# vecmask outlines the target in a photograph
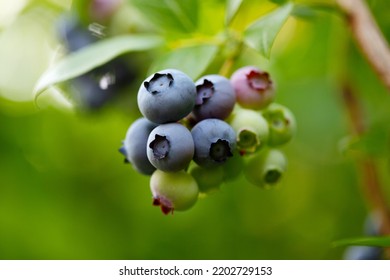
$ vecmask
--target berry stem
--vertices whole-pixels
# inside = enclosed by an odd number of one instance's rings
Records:
[[[220,69],[219,73],[221,76],[228,77],[232,74],[233,70],[234,64],[237,59],[241,54],[244,46],[244,44],[240,35],[230,30],[226,30],[225,32],[224,51],[225,60],[223,64]]]
[[[344,13],[346,21],[355,38],[356,42],[360,48],[363,54],[372,67],[389,91],[390,93],[390,51],[389,46],[379,28],[368,8],[363,0],[336,0],[340,8]]]
[[[229,76],[232,72],[233,67],[235,60],[234,58],[229,58],[225,60],[225,61],[220,69],[219,73],[220,75],[225,77],[229,77]]]
[[[361,171],[363,190],[368,203],[373,210],[378,213],[381,225],[380,230],[381,235],[390,235],[390,209],[383,193],[383,187],[380,180],[376,164],[374,160],[369,155],[365,155],[357,160],[357,166]],[[351,124],[354,134],[358,136],[362,135],[367,129],[364,123],[364,115],[358,99],[348,83],[346,83],[342,91],[342,96]],[[390,247],[385,249],[386,258],[390,258]]]

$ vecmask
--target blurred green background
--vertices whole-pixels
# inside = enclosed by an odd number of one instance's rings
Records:
[[[364,194],[353,154],[340,152],[340,141],[350,134],[348,116],[341,98],[340,83],[345,76],[349,78],[363,107],[367,124],[373,132],[369,145],[376,148],[371,154],[378,165],[386,199],[390,197],[388,138],[390,115],[390,96],[356,48],[342,19],[336,14],[322,11],[314,18],[290,18],[276,39],[271,58],[267,60],[251,50],[244,50],[234,68],[253,63],[269,71],[277,85],[277,101],[289,107],[295,114],[298,125],[298,132],[294,140],[283,148],[289,160],[288,170],[279,187],[274,190],[263,190],[250,185],[243,179],[222,186],[221,191],[200,200],[191,210],[164,216],[152,203],[148,177],[140,175],[128,165],[123,164],[123,156],[117,151],[131,122],[140,115],[136,105],[137,87],[146,75],[149,64],[141,67],[139,78],[124,94],[98,111],[88,112],[72,109],[55,94],[37,109],[33,101],[33,88],[39,77],[51,64],[59,45],[54,28],[55,22],[62,13],[70,9],[71,1],[41,0],[24,0],[12,1],[0,0],[0,259],[342,259],[344,247],[332,247],[332,242],[339,239],[363,235],[363,224],[369,210]],[[223,26],[225,2],[215,1],[200,1],[202,22],[212,34]],[[140,30],[149,28],[147,20],[139,16],[127,1],[115,20],[118,33],[134,32],[135,23],[139,22]],[[387,39],[390,40],[389,1],[367,1]],[[244,23],[251,6],[242,6],[243,17],[236,18],[236,27]],[[268,1],[260,1],[266,11],[276,6]],[[149,57],[160,55],[157,51]]]

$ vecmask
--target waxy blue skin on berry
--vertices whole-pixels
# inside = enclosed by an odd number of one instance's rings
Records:
[[[173,213],[173,211],[184,211],[190,209],[196,202],[198,198],[199,192],[198,186],[194,178],[189,174],[183,171],[172,173],[167,173],[157,169],[152,175],[150,181],[150,187],[153,197],[153,205],[160,206],[163,213],[166,214]]]
[[[383,249],[379,247],[367,246],[349,246],[351,247],[347,247],[344,253],[343,259],[348,260],[381,260],[383,257]]]
[[[250,109],[262,109],[266,107],[273,101],[275,93],[273,81],[271,79],[268,73],[254,66],[247,66],[239,69],[235,71],[232,75],[230,79],[233,86],[235,90],[236,96],[237,101],[242,107]]]
[[[280,150],[274,149],[269,149],[265,150],[261,150],[248,158],[244,168],[244,174],[248,182],[252,183],[253,185],[258,186],[264,188],[270,188],[277,184],[280,180],[286,169],[287,165],[287,160],[284,154]]]
[[[280,104],[272,103],[264,110],[263,115],[267,120],[269,125],[270,133],[268,143],[268,145],[273,146],[279,146],[285,144],[290,141],[296,132],[296,121],[294,116],[292,112],[286,107]]]
[[[137,74],[137,67],[127,64],[129,63],[120,56],[82,75],[75,78],[70,81],[74,92],[76,103],[88,109],[97,109],[101,107],[118,94],[120,90],[129,85],[135,78]],[[58,21],[58,36],[66,50],[71,53],[77,51],[94,43],[99,40],[87,27],[82,24],[76,16],[67,15],[61,17]]]
[[[167,172],[176,172],[186,168],[192,160],[194,153],[194,144],[192,136],[189,130],[179,123],[169,123],[157,126],[150,134],[147,141],[147,156],[152,165],[158,169]]]
[[[195,149],[194,160],[198,165],[206,167],[214,166],[226,162],[229,158],[233,156],[233,153],[236,147],[236,135],[232,127],[224,121],[217,119],[206,119],[196,124],[192,129],[191,132],[195,145]]]
[[[68,52],[74,52],[87,46],[92,44],[99,39],[93,35],[90,31],[81,24],[76,16],[72,15],[64,15],[58,20],[57,25],[57,34],[59,38],[62,42]]]
[[[146,147],[148,139],[150,132],[158,125],[151,122],[144,118],[140,118],[134,121],[127,131],[125,140],[123,142],[123,146],[120,150],[122,154],[124,154],[128,162],[130,162],[135,170],[142,174],[147,175],[151,175],[156,168],[152,165],[148,159]]]
[[[165,123],[178,121],[189,114],[192,110],[195,104],[196,96],[196,88],[191,78],[181,71],[173,69],[167,69],[158,72],[148,77],[142,84],[138,92],[137,100],[139,108],[144,117],[153,122],[161,124]]]
[[[210,118],[226,119],[230,114],[233,110],[236,99],[234,90],[229,80],[221,75],[208,75],[201,78],[195,82],[197,93],[196,103],[192,113],[196,121],[199,121]]]

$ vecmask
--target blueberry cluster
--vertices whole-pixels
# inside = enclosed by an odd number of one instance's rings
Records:
[[[220,75],[207,75],[194,82],[188,75],[176,69],[168,69],[152,74],[140,86],[137,97],[138,106],[143,116],[132,123],[127,132],[120,151],[125,157],[125,161],[130,163],[140,174],[151,175],[150,186],[153,197],[153,205],[159,206],[165,214],[189,209],[195,204],[199,196],[217,190],[222,183],[237,178],[242,172],[249,183],[266,188],[277,184],[286,168],[287,163],[284,154],[277,148],[289,141],[295,133],[296,125],[293,114],[285,106],[273,103],[275,90],[268,73],[252,66],[239,68],[229,79]]]
[[[72,89],[73,97],[79,107],[92,110],[100,108],[117,95],[123,89],[130,85],[130,83],[136,79],[137,70],[134,64],[130,66],[126,60],[122,57],[118,57],[101,66],[94,69],[76,78],[72,79],[70,83]],[[92,25],[88,26],[83,25],[75,14],[66,14],[61,17],[57,23],[57,34],[58,38],[67,52],[72,53],[93,44],[102,39],[102,34],[92,28]],[[96,3],[100,1],[92,1],[92,3]],[[103,29],[105,27],[99,26]]]

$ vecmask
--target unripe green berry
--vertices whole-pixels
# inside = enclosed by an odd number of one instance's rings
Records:
[[[284,144],[290,141],[296,132],[296,121],[294,116],[292,112],[288,108],[284,106],[279,104],[273,103],[262,113],[267,120],[269,125],[269,135],[268,146],[279,146]]]
[[[183,171],[181,171],[174,173],[167,173],[157,169],[152,175],[150,181],[150,186],[153,197],[153,205],[160,206],[162,211],[164,214],[173,213],[173,211],[183,211],[192,207],[196,202],[198,198],[199,190],[197,183],[191,175]]]
[[[244,169],[244,174],[248,182],[260,187],[265,188],[269,188],[277,184],[280,180],[287,167],[287,160],[284,154],[280,150],[274,149],[267,149],[260,152],[254,155],[249,158]]]
[[[258,150],[266,145],[269,135],[269,129],[267,121],[259,112],[250,109],[246,109],[240,108],[237,105],[235,109],[228,121],[235,131],[237,136],[237,146],[241,154],[252,153]]]
[[[224,172],[223,167],[219,166],[211,168],[206,168],[196,165],[191,168],[190,173],[193,176],[197,183],[199,188],[200,193],[205,194],[209,194],[219,190],[219,186],[223,183],[224,177]]]

